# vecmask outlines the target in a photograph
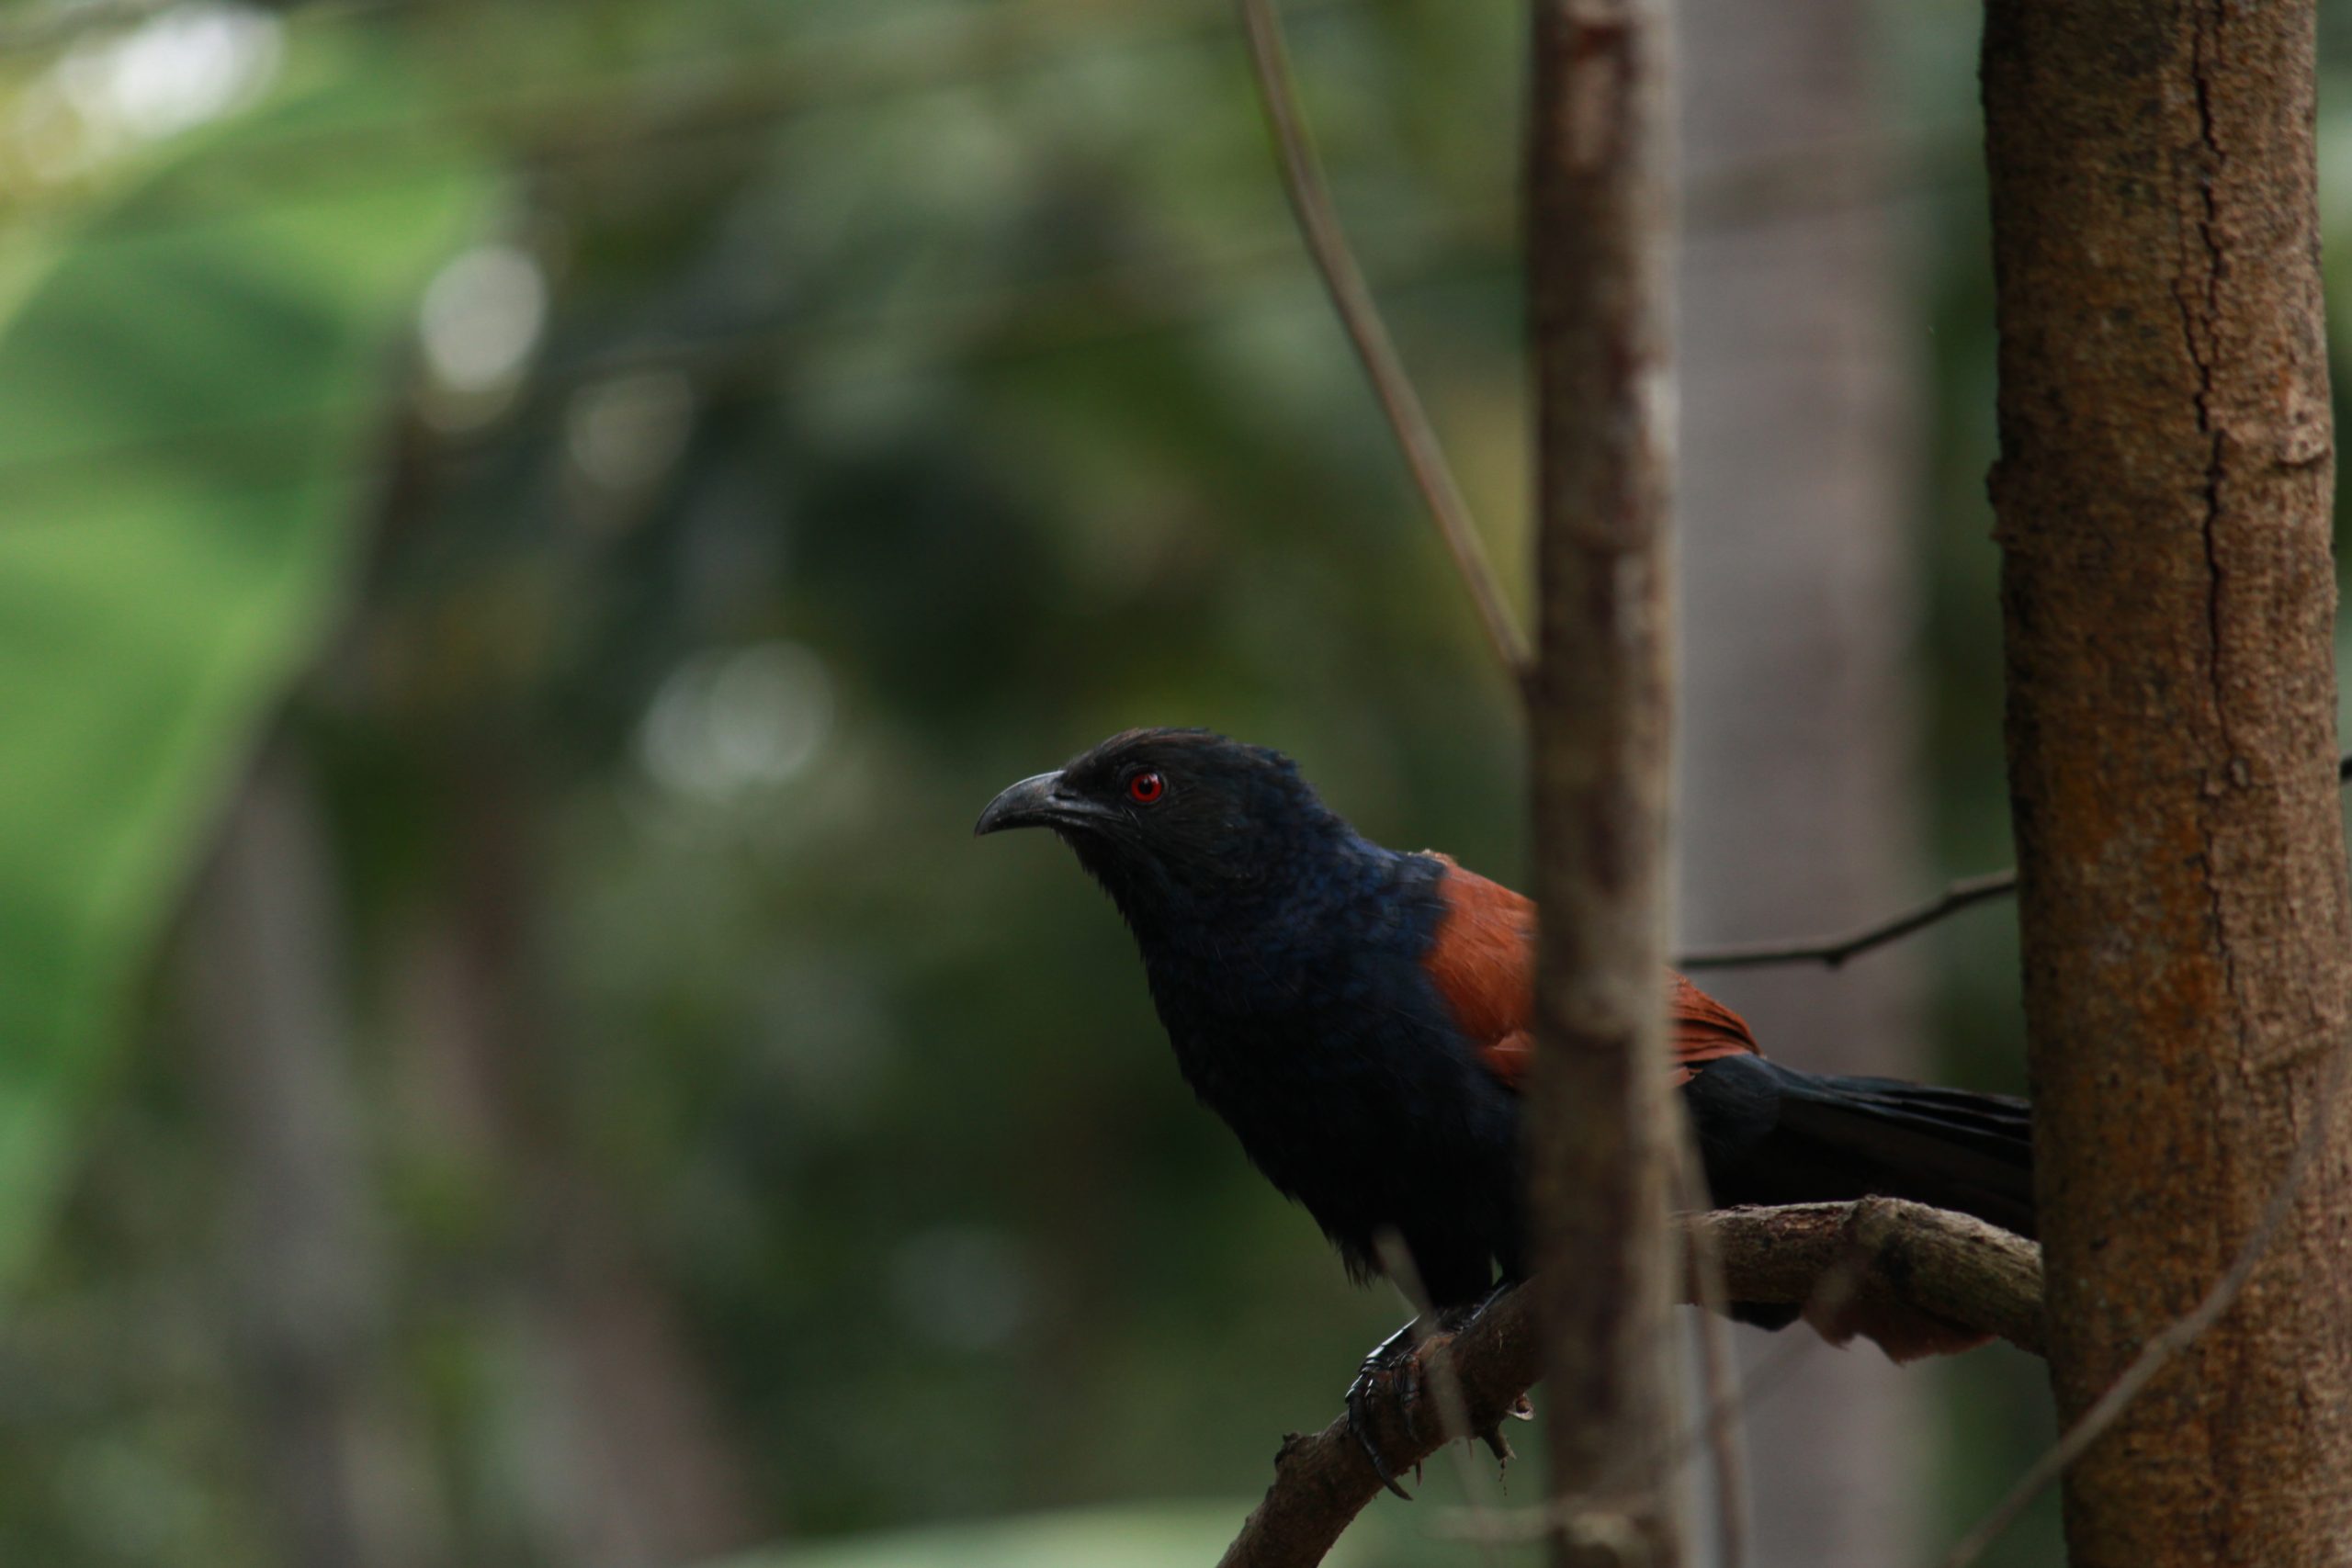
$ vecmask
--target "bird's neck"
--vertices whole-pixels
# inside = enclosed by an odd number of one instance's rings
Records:
[[[1433,905],[1434,871],[1425,871],[1420,857],[1398,855],[1350,833],[1305,854],[1265,864],[1250,879],[1212,886],[1130,888],[1128,897],[1105,879],[1136,938],[1163,1020],[1175,1027],[1175,1013],[1278,1010],[1315,989],[1313,976],[1329,971],[1334,953],[1371,942],[1396,942],[1401,950],[1426,937],[1419,903]]]

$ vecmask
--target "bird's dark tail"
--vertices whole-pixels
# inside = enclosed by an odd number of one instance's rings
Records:
[[[1804,1075],[1783,1069],[1782,1105],[1777,1134],[1803,1157],[1817,1161],[1826,1180],[1852,1188],[1839,1196],[1886,1195],[1966,1213],[2030,1239],[2036,1235],[2030,1109],[2022,1100],[1871,1077]]]
[[[1752,1055],[1711,1063],[1686,1089],[1713,1194],[1719,1204],[1843,1201],[1874,1194],[1903,1198],[1969,1213],[2029,1238],[2035,1235],[2030,1109],[2022,1100],[1873,1077],[1808,1074]]]
[[[1724,1205],[1838,1201],[1875,1195],[1901,1198],[1968,1213],[2029,1238],[2036,1235],[2030,1109],[2022,1100],[1871,1077],[1808,1074],[1745,1055],[1711,1064],[1685,1089],[1714,1202]],[[1980,1337],[1896,1314],[1897,1320],[1815,1324],[1836,1340],[1859,1331],[1877,1340],[1896,1359],[1962,1348]],[[1767,1327],[1783,1326],[1799,1315],[1796,1307],[1741,1303],[1734,1315]]]

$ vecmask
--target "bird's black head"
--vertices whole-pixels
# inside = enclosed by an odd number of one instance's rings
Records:
[[[1070,844],[1085,866],[1139,928],[1207,908],[1260,902],[1338,847],[1357,843],[1350,827],[1324,806],[1287,756],[1200,729],[1137,729],[1114,736],[1056,772],[1022,780],[991,800],[975,826],[977,835],[1019,827],[1048,827]]]

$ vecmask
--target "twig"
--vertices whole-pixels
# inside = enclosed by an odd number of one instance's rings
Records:
[[[1837,938],[1736,944],[1699,950],[1678,956],[1674,963],[1683,970],[1748,968],[1815,963],[1835,969],[1859,955],[1922,929],[1966,908],[2016,892],[2018,873],[2010,869],[1954,881],[1938,898]],[[2338,785],[2352,782],[2352,751],[2340,755],[2337,767]]]
[[[2352,1048],[2337,1049],[2311,1121],[2255,1227],[2230,1265],[2191,1310],[2153,1336],[2120,1375],[2017,1482],[2007,1495],[1943,1558],[1939,1568],[1968,1568],[2012,1525],[2029,1505],[2102,1436],[2173,1358],[2186,1349],[2229,1311],[2280,1229],[2305,1177],[2324,1144],[2352,1056]]]
[[[1728,1325],[1730,1300],[1722,1261],[1703,1226],[1690,1230],[1687,1293],[1703,1308],[1699,1323],[1699,1359],[1705,1401],[1701,1429],[1708,1448],[1716,1486],[1720,1568],[1743,1568],[1747,1553],[1747,1470],[1736,1416],[1744,1402],[1736,1384]],[[1710,1203],[1691,1127],[1686,1118],[1677,1117],[1675,1126],[1679,1205],[1688,1212],[1703,1212]]]
[[[1332,303],[1363,364],[1425,502],[1476,608],[1494,653],[1507,672],[1520,679],[1530,666],[1528,645],[1510,611],[1500,584],[1431,424],[1399,357],[1342,230],[1302,113],[1283,38],[1272,0],[1239,0],[1259,94],[1273,137],[1285,193]]]
[[[1835,969],[1856,956],[1928,926],[1959,910],[2016,891],[2017,873],[2012,869],[1955,881],[1938,897],[1891,918],[1838,937],[1795,942],[1736,944],[1684,953],[1674,961],[1684,970],[1727,969],[1817,963]]]
[[[1738,1301],[1798,1304],[1813,1300],[1825,1280],[1849,1281],[1855,1297],[1912,1305],[1966,1328],[2001,1337],[2037,1355],[2042,1348],[2040,1255],[2033,1244],[1972,1218],[1894,1199],[1867,1199],[1857,1202],[1723,1210],[1678,1221],[1688,1246],[1698,1230],[1723,1261],[1727,1295]],[[1380,1492],[1380,1482],[1349,1432],[1344,1416],[1311,1437],[1290,1434],[1277,1456],[1274,1481],[1222,1559],[1222,1568],[1306,1568],[1319,1562],[1353,1517]],[[1515,1291],[1499,1299],[1458,1336],[1429,1345],[1424,1354],[1451,1361],[1471,1430],[1500,1420],[1540,1373],[1542,1350],[1532,1292]],[[1366,1411],[1372,1437],[1395,1464],[1425,1459],[1442,1440],[1428,1433],[1409,1437],[1394,1400],[1375,1399]]]

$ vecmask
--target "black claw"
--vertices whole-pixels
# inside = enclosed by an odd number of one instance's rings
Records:
[[[1394,1332],[1367,1356],[1347,1393],[1346,1404],[1349,1429],[1387,1490],[1405,1500],[1412,1500],[1370,1437],[1363,1404],[1375,1382],[1402,1367],[1409,1367],[1416,1346],[1417,1320]],[[1407,1388],[1400,1406],[1408,1437],[1418,1444],[1419,1438],[1413,1421],[1411,1390]]]
[[[1370,1436],[1363,1410],[1363,1400],[1375,1371],[1370,1360],[1349,1388],[1345,1401],[1349,1430],[1386,1489],[1403,1500],[1413,1501],[1412,1495],[1404,1489]]]
[[[1422,1321],[1417,1318],[1392,1334],[1367,1356],[1346,1393],[1347,1427],[1385,1488],[1402,1499],[1412,1500],[1371,1438],[1364,1407],[1371,1390],[1379,1380],[1395,1375],[1405,1379],[1397,1392],[1398,1412],[1406,1436],[1418,1450],[1422,1442],[1414,1411],[1420,1394],[1415,1354],[1424,1336]],[[1454,1306],[1438,1314],[1430,1337],[1449,1337],[1464,1329],[1511,1287],[1502,1283],[1476,1303]],[[1478,1435],[1502,1463],[1513,1457],[1498,1426]],[[1523,1397],[1509,1414],[1524,1419],[1532,1416]]]

